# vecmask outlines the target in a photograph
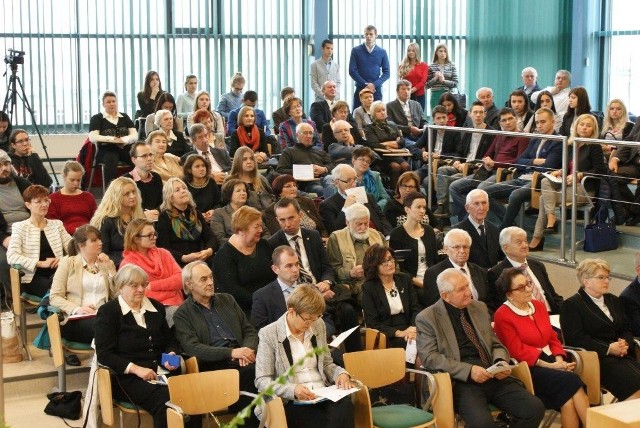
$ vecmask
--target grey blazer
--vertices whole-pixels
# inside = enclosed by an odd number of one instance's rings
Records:
[[[411,135],[409,131],[408,122],[402,106],[397,99],[386,104],[388,114],[388,120],[392,121],[397,124],[399,129],[402,131],[404,136],[411,138]],[[417,102],[409,99],[409,108],[412,118],[413,125],[422,129],[426,122],[423,117],[423,111],[421,105]]]
[[[286,335],[286,313],[276,321],[263,328],[259,331],[259,343],[256,358],[255,377],[255,385],[259,392],[264,390],[279,376],[287,371],[294,362],[290,361],[291,354],[289,340]],[[313,346],[327,348],[327,352],[317,356],[317,369],[320,374],[325,385],[328,386],[334,383],[339,375],[347,371],[333,363],[332,355],[328,352],[325,325],[321,317],[312,324],[311,331],[316,342]],[[288,382],[282,385],[278,384],[274,388],[275,394],[286,400],[293,400],[296,383]]]
[[[455,380],[467,382],[470,376],[472,365],[460,361],[460,352],[453,326],[443,300],[441,299],[433,305],[424,310],[416,317],[417,339],[417,346],[418,354],[426,370],[448,372]],[[506,361],[510,360],[509,353],[497,338],[491,325],[488,309],[484,303],[474,300],[466,309],[483,347],[492,360],[502,359]]]

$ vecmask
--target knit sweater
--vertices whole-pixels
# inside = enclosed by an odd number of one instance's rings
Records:
[[[52,193],[50,197],[51,203],[46,217],[49,219],[57,219],[62,221],[66,230],[69,234],[73,234],[78,227],[89,223],[97,207],[95,199],[91,193],[84,191],[77,195],[65,195],[59,192]]]
[[[370,53],[364,43],[352,49],[349,64],[349,74],[354,80],[358,89],[362,88],[368,83],[373,83],[376,88],[376,93],[378,93],[382,84],[390,78],[390,69],[388,56],[386,50],[376,45]]]
[[[121,267],[127,264],[133,264],[138,266],[144,270],[147,274],[149,282],[149,286],[146,291],[146,296],[156,300],[166,306],[178,306],[183,302],[181,270],[177,263],[169,251],[157,247],[148,250],[146,255],[138,251],[126,250],[123,253],[123,259],[119,267]]]

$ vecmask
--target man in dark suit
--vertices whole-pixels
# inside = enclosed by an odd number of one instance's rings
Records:
[[[510,414],[512,426],[533,428],[538,426],[544,416],[545,408],[540,399],[527,392],[521,384],[509,376],[510,370],[492,374],[486,369],[496,363],[507,363],[510,358],[508,351],[498,340],[491,326],[486,304],[473,299],[467,277],[455,269],[447,269],[438,276],[437,283],[441,298],[433,305],[424,310],[416,317],[417,339],[417,353],[426,370],[448,372],[451,376],[453,387],[453,403],[455,411],[463,418],[466,424],[481,427],[493,427],[495,423],[488,408],[489,403]]]
[[[314,101],[310,107],[310,118],[315,122],[317,130],[321,131],[324,125],[325,124],[330,122],[332,118],[331,111],[334,104],[337,100],[337,86],[335,82],[331,80],[325,81],[322,86],[322,92],[324,96],[324,100]]]
[[[214,147],[209,144],[209,130],[202,124],[195,124],[191,126],[189,134],[191,138],[194,147],[193,151],[188,152],[181,157],[180,162],[182,165],[191,154],[198,154],[202,156],[209,162],[211,169],[211,177],[220,187],[231,168],[231,160],[226,150]]]
[[[472,238],[465,230],[453,228],[444,236],[444,250],[446,251],[448,258],[431,267],[425,272],[423,286],[421,302],[425,307],[431,306],[440,299],[440,294],[437,287],[436,281],[439,274],[447,269],[453,268],[464,274],[469,282],[473,300],[485,301],[488,297],[487,276],[486,270],[476,264],[469,262],[469,255],[472,244]]]
[[[334,195],[326,199],[320,204],[319,211],[323,221],[329,233],[342,229],[346,226],[346,222],[344,209],[352,205],[357,202],[355,195],[347,195],[346,190],[356,187],[356,172],[352,166],[344,164],[340,164],[333,169],[332,175],[337,191]],[[367,194],[367,202],[363,205],[368,208],[370,213],[370,219],[376,230],[387,236],[391,233],[392,228],[389,222],[383,214],[371,194]]]
[[[493,267],[504,257],[498,241],[499,237],[499,229],[492,223],[485,221],[489,210],[489,199],[487,194],[484,190],[478,189],[474,189],[467,194],[465,208],[468,216],[453,227],[465,230],[470,235],[472,240],[469,261],[486,269]]]
[[[622,292],[619,297],[627,320],[634,336],[640,337],[640,258],[640,253],[636,253],[635,258],[635,265],[636,277]]]
[[[397,99],[386,104],[387,110],[388,120],[393,121],[402,132],[405,139],[405,146],[407,146],[408,140],[414,142],[423,134],[426,121],[423,116],[423,110],[421,105],[416,101],[410,99],[412,84],[407,80],[402,79],[397,82],[396,89]]]
[[[356,311],[352,304],[348,302],[350,295],[345,287],[336,286],[335,273],[331,265],[320,235],[317,231],[300,227],[301,218],[299,205],[294,199],[282,198],[274,205],[274,210],[281,229],[269,239],[270,246],[274,249],[282,245],[288,246],[294,250],[299,260],[299,283],[308,283],[315,286],[321,292],[327,303],[329,313],[334,313],[338,331],[343,331],[358,325],[358,319]],[[362,350],[362,345],[359,335],[351,335],[345,342],[345,348],[349,351]]]
[[[505,259],[489,270],[487,275],[488,281],[490,299],[487,303],[490,309],[494,311],[504,302],[505,298],[498,293],[495,283],[497,279],[505,268],[520,268],[532,281],[534,286],[533,291],[533,298],[542,301],[550,313],[554,314],[558,314],[563,301],[563,297],[557,294],[549,277],[544,264],[532,259],[527,259],[529,252],[529,246],[526,233],[524,230],[518,227],[507,227],[501,231],[499,238],[499,242],[506,256]]]

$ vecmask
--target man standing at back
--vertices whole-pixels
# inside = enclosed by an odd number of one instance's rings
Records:
[[[372,91],[374,95],[374,100],[382,100],[382,84],[390,78],[390,69],[388,56],[386,50],[376,45],[377,29],[372,25],[368,25],[364,30],[365,42],[361,45],[357,46],[352,49],[349,65],[349,74],[354,80],[356,85],[352,107],[354,109],[360,106],[359,92],[366,87]]]
[[[333,81],[336,85],[336,92],[339,93],[341,82],[339,72],[339,65],[333,58],[333,41],[326,39],[322,43],[322,56],[311,64],[310,69],[310,80],[312,89],[315,95],[315,101],[320,101],[324,100],[323,88],[322,87],[326,81]]]

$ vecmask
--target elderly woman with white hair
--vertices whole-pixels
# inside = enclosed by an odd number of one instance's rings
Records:
[[[156,130],[149,133],[145,142],[150,146],[153,157],[153,166],[152,171],[157,173],[161,178],[164,184],[171,177],[183,178],[183,169],[179,162],[180,158],[167,152],[168,147],[168,138],[164,131],[160,130]]]
[[[190,148],[182,132],[173,129],[174,127],[174,118],[172,112],[168,110],[158,110],[155,114],[155,118],[154,125],[165,133],[168,145],[167,152],[175,155],[179,157],[188,152]]]
[[[369,146],[375,150],[382,151],[404,148],[405,140],[396,124],[387,120],[387,112],[386,105],[381,101],[376,101],[371,105],[370,112],[372,119],[372,123],[364,127],[366,141]],[[410,170],[410,165],[401,157],[389,157],[385,156],[382,160],[380,166],[381,170],[387,171],[391,181],[391,188],[395,187],[399,176],[404,172]]]

